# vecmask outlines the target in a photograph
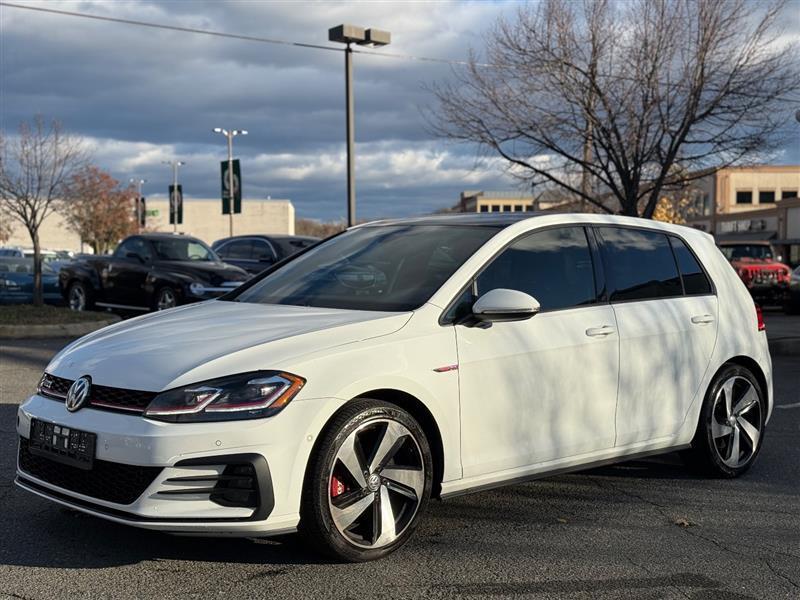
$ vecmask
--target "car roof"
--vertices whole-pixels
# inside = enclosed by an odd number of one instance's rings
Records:
[[[127,237],[140,237],[146,239],[183,239],[198,240],[198,238],[190,235],[174,233],[164,232],[150,232],[148,233],[135,234]]]
[[[456,213],[374,221],[358,225],[358,227],[371,226],[416,225],[442,225],[465,226],[484,226],[505,227],[527,219],[554,214],[541,211],[532,211],[530,212],[490,213]]]

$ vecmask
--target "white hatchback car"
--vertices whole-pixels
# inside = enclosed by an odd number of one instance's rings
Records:
[[[634,218],[588,215],[489,214],[434,217],[373,223],[355,227],[284,261],[222,298],[120,322],[70,344],[50,362],[36,392],[19,408],[17,485],[44,498],[115,522],[181,534],[263,536],[301,529],[323,550],[343,560],[368,560],[392,552],[409,538],[431,497],[441,498],[639,456],[682,450],[690,463],[715,476],[733,477],[747,470],[758,453],[772,405],[771,362],[762,320],[745,287],[706,233]]]

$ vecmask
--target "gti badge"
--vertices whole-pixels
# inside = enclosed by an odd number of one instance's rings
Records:
[[[71,412],[74,412],[80,409],[89,398],[91,389],[91,380],[89,376],[82,376],[73,382],[68,391],[65,403],[67,410]]]

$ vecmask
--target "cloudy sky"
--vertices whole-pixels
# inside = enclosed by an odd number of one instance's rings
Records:
[[[180,177],[186,196],[212,198],[219,197],[219,161],[225,158],[225,139],[211,132],[213,126],[248,129],[251,134],[235,140],[235,153],[242,161],[245,198],[291,198],[299,216],[330,220],[346,216],[344,73],[342,53],[207,37],[0,7],[0,66],[2,78],[1,126],[6,132],[38,113],[59,119],[70,130],[90,139],[96,162],[120,180],[145,177],[145,196],[164,195],[172,173],[161,161],[176,158],[186,161]],[[424,213],[454,204],[463,189],[506,189],[513,185],[495,162],[477,164],[474,148],[444,144],[427,131],[421,112],[432,100],[424,86],[449,75],[451,67],[434,63],[356,54],[355,60],[357,187],[360,218]],[[218,31],[327,45],[327,29],[344,21],[392,31],[392,43],[387,52],[463,60],[470,45],[478,46],[484,29],[514,5],[492,2],[390,2],[310,3],[262,1],[216,2],[182,1],[18,2],[25,4]]]
[[[9,132],[36,113],[61,120],[65,127],[89,139],[96,163],[124,182],[133,176],[146,178],[145,196],[164,196],[172,174],[161,161],[176,158],[186,162],[180,177],[187,197],[216,198],[219,194],[219,161],[226,157],[224,138],[211,132],[213,126],[248,129],[251,135],[236,140],[235,151],[242,161],[245,198],[291,198],[299,216],[330,220],[346,217],[344,78],[343,53],[219,38],[0,7],[0,127]],[[452,67],[430,62],[357,54],[355,58],[357,189],[360,219],[425,213],[454,204],[463,189],[509,189],[514,185],[496,160],[476,162],[475,148],[445,144],[428,132],[421,112],[433,102],[425,86],[450,76]],[[382,52],[462,60],[470,46],[480,48],[482,35],[500,16],[514,11],[514,2],[487,1],[433,2],[320,2],[163,0],[48,1],[12,0],[22,4],[217,31],[327,45],[327,28],[345,22],[391,30],[393,43]],[[783,162],[800,162],[800,143],[783,153]]]

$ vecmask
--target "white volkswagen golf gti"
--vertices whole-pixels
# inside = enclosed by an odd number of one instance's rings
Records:
[[[30,492],[91,515],[143,528],[193,535],[264,536],[301,530],[318,548],[342,560],[359,561],[382,557],[406,543],[430,500],[640,456],[682,450],[687,462],[713,476],[734,477],[749,469],[758,453],[772,406],[771,362],[760,311],[709,235],[688,228],[623,217],[515,214],[449,216],[378,222],[355,227],[290,258],[219,299],[131,319],[95,332],[67,346],[48,365],[36,392],[19,407],[17,484]]]

